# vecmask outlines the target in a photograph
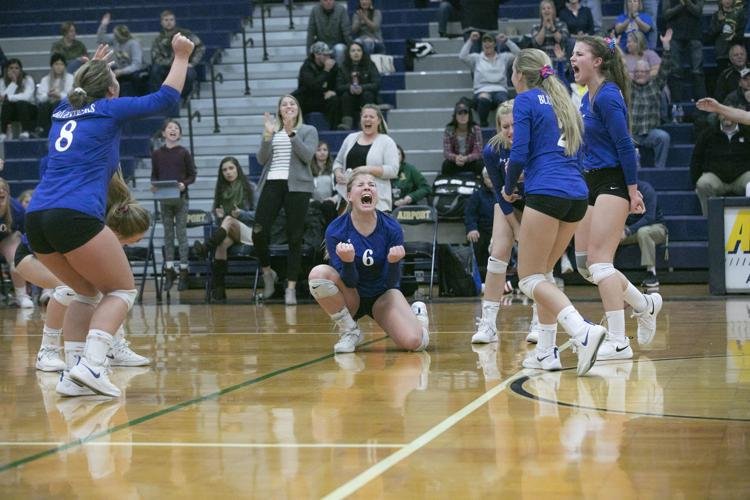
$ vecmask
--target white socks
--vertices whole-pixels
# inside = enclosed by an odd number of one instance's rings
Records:
[[[646,310],[648,306],[648,302],[644,294],[639,290],[633,284],[628,282],[628,285],[623,295],[624,301],[628,303],[633,309],[637,314]]]
[[[54,329],[49,327],[45,324],[43,328],[43,336],[41,346],[50,346],[59,347],[61,344],[61,337],[62,329]]]
[[[625,343],[625,319],[624,310],[617,310],[615,311],[610,311],[606,312],[607,328],[610,338],[621,343]]]
[[[587,327],[588,323],[583,318],[574,307],[575,306],[570,305],[561,310],[557,317],[558,320],[568,334],[572,337],[576,337],[582,334]]]
[[[482,319],[486,320],[490,320],[494,325],[497,320],[497,316],[499,312],[500,303],[482,299]]]
[[[357,323],[353,319],[348,309],[345,307],[340,311],[331,315],[330,316],[339,328],[341,334],[342,333],[353,330],[357,328]]]
[[[100,366],[104,365],[106,360],[106,356],[112,346],[113,340],[113,336],[105,331],[94,329],[90,329],[87,338],[83,356],[85,357],[88,362]]]
[[[78,361],[78,359],[83,353],[85,346],[85,342],[71,341],[65,341],[64,344],[66,370],[69,370],[75,366]]]
[[[536,349],[541,352],[546,351],[554,347],[556,343],[557,324],[544,324],[538,323],[538,340]]]

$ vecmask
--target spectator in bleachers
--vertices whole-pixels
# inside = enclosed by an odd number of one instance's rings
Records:
[[[594,29],[596,35],[602,33],[603,19],[601,3],[601,0],[585,0],[584,5],[590,9],[591,11],[594,22]],[[660,0],[654,0],[658,2]]]
[[[642,0],[625,0],[624,13],[620,14],[616,19],[614,28],[615,34],[619,37],[621,49],[625,52],[627,48],[628,34],[639,31],[645,35],[648,42],[648,48],[653,49],[656,47],[656,29],[654,19],[644,11]]]
[[[334,162],[333,168],[336,184],[336,189],[342,197],[346,199],[346,184],[353,173],[362,171],[372,175],[375,179],[378,195],[376,209],[388,212],[392,210],[391,180],[396,178],[398,174],[399,162],[398,150],[395,142],[388,134],[387,125],[379,108],[371,103],[362,107],[360,116],[361,132],[352,132],[344,140]]]
[[[61,35],[61,39],[55,42],[51,47],[50,54],[58,53],[63,55],[67,63],[67,69],[69,73],[74,74],[77,69],[86,61],[89,55],[87,49],[83,43],[76,39],[77,33],[75,24],[71,21],[67,21],[62,23],[60,30]]]
[[[186,224],[189,205],[188,186],[194,182],[196,177],[196,168],[190,151],[179,144],[182,132],[181,127],[178,121],[170,119],[165,122],[161,132],[166,143],[160,148],[152,152],[151,159],[152,164],[151,181],[173,180],[178,182],[180,197],[174,200],[161,200],[160,207],[164,233],[165,254],[164,259],[165,289],[170,290],[177,275],[174,268],[175,250],[174,241],[176,236],[178,241],[180,262],[178,290],[183,291],[188,289],[188,244]]]
[[[626,220],[620,242],[621,246],[638,243],[641,256],[641,264],[646,270],[646,276],[642,282],[642,287],[653,288],[660,286],[656,273],[656,245],[666,243],[668,231],[665,225],[662,211],[659,205],[656,191],[648,182],[641,180],[637,181],[638,190],[642,195],[646,211],[641,214],[630,214]]]
[[[402,147],[397,144],[397,148],[399,153],[399,168],[398,175],[395,179],[391,181],[393,206],[398,207],[405,205],[419,204],[430,194],[431,190],[427,181],[420,171],[413,165],[405,161],[405,154]]]
[[[697,186],[695,190],[698,197],[703,215],[708,216],[708,199],[713,196],[744,196],[746,187],[750,179],[750,134],[745,126],[740,126],[735,122],[726,117],[721,116],[718,126],[713,126],[703,131],[696,141],[692,156],[690,170],[692,182]]]
[[[644,60],[637,62],[633,77],[631,89],[631,109],[630,113],[631,131],[634,140],[639,146],[654,149],[655,167],[665,168],[670,145],[670,136],[665,130],[658,128],[661,122],[660,113],[662,94],[662,90],[672,69],[670,43],[673,30],[668,29],[664,36],[660,37],[663,46],[662,61],[657,76],[652,78],[648,62]]]
[[[20,122],[21,130],[18,138],[26,139],[34,128],[36,108],[34,104],[34,96],[35,86],[33,78],[24,72],[21,61],[16,58],[12,58],[7,61],[3,77],[0,81],[0,101],[2,105],[0,116],[1,131],[4,138],[9,140],[15,137],[11,126],[13,122]]]
[[[380,74],[361,44],[353,41],[349,47],[346,57],[337,74],[336,89],[341,101],[341,112],[342,118],[338,128],[344,130],[354,129],[354,117],[358,115],[360,110],[364,105],[377,103],[380,86]]]
[[[724,101],[725,104],[731,107],[741,109],[746,111],[750,111],[750,68],[745,68],[740,71],[740,77],[738,85],[736,89],[728,94]]]
[[[63,55],[56,53],[50,57],[50,72],[42,78],[36,89],[37,115],[37,127],[35,131],[38,136],[42,137],[46,137],[49,131],[51,124],[51,116],[52,112],[62,99],[66,98],[68,93],[73,89],[74,76],[66,71],[66,61]]]
[[[30,202],[32,198],[33,194],[33,189],[27,189],[22,192],[17,198],[18,201],[24,209],[25,210]]]
[[[317,41],[325,42],[334,52],[334,57],[339,65],[343,64],[347,49],[351,42],[351,27],[346,8],[332,0],[320,0],[319,4],[314,6],[311,12],[308,24],[306,45],[308,49]]]
[[[465,34],[467,30],[476,30],[482,32],[498,32],[499,5],[501,0],[462,0],[462,27]]]
[[[24,231],[25,211],[19,202],[11,197],[9,185],[4,179],[0,178],[0,253],[5,259],[9,266],[15,293],[15,299],[18,306],[22,308],[34,308],[33,302],[27,293],[26,282],[15,269],[13,265],[16,249],[21,241],[21,235]]]
[[[298,77],[298,88],[292,93],[299,102],[301,107],[306,113],[315,112],[321,112],[325,114],[330,128],[336,127],[340,121],[340,103],[336,91],[336,84],[338,68],[335,61],[331,56],[331,50],[325,42],[320,41],[312,44],[309,49],[309,56],[301,66]]]
[[[557,18],[557,14],[554,2],[551,0],[542,0],[539,7],[540,17],[540,23],[533,26],[530,35],[532,48],[537,48],[545,52],[553,60],[555,56],[554,51],[555,44],[559,44],[562,47],[566,48],[568,44],[569,33],[568,28],[564,22]]]
[[[381,30],[382,14],[380,10],[373,8],[373,0],[359,0],[359,7],[352,16],[351,27],[351,35],[358,43],[362,44],[368,54],[378,53],[379,54],[385,53],[385,47]]]
[[[0,75],[4,70],[4,68],[7,63],[7,58],[4,53],[1,47],[0,48]]]
[[[276,274],[271,267],[269,246],[272,226],[283,207],[286,215],[286,230],[289,249],[287,257],[287,287],[285,291],[285,305],[296,305],[296,283],[300,273],[305,216],[310,198],[314,190],[314,182],[310,166],[318,144],[318,134],[315,128],[303,123],[302,114],[298,101],[292,95],[284,95],[279,100],[275,119],[270,113],[264,113],[264,129],[257,159],[264,166],[258,188],[260,193],[257,205],[253,236],[256,252],[263,270],[264,289],[263,298],[271,298],[275,291]]]
[[[333,163],[328,143],[324,141],[319,141],[317,149],[311,163],[311,168],[314,180],[313,203],[319,204],[325,220],[325,226],[338,215],[338,208],[341,198],[334,188],[335,184],[332,167]]]
[[[569,0],[565,2],[565,6],[559,13],[559,19],[566,24],[568,31],[571,36],[575,36],[584,34],[593,35],[595,32],[593,15],[588,7],[582,6],[579,0]]]
[[[212,272],[213,283],[212,298],[219,301],[226,300],[225,285],[225,278],[227,270],[227,250],[236,243],[253,245],[252,228],[254,220],[253,205],[253,189],[245,174],[236,158],[229,156],[222,159],[218,170],[213,203],[213,213],[220,222],[220,227],[206,244],[209,250],[215,249]],[[206,251],[200,242],[196,241],[194,245],[197,254],[204,256]]]
[[[661,58],[656,52],[651,49],[647,48],[645,36],[641,31],[634,31],[627,34],[627,48],[624,54],[626,67],[632,80],[636,67],[636,63],[643,61],[647,62],[651,70],[651,75],[654,76],[658,73],[661,62]]]
[[[121,24],[114,27],[112,36],[107,34],[107,28],[111,20],[111,13],[105,13],[102,18],[97,33],[97,41],[100,45],[105,43],[110,45],[114,55],[114,62],[112,68],[117,79],[120,84],[120,96],[132,96],[141,95],[146,91],[142,87],[140,74],[143,68],[143,51],[140,41],[133,37],[126,25]]]
[[[438,28],[439,36],[444,38],[447,37],[447,28],[448,22],[460,21],[462,17],[462,9],[461,0],[442,0],[439,5],[438,16]]]
[[[464,173],[479,177],[483,168],[482,155],[483,142],[481,128],[474,122],[469,104],[463,98],[455,106],[451,120],[445,128],[443,136],[443,149],[444,161],[441,168],[441,175],[452,176]]]
[[[472,44],[480,39],[479,31],[473,31],[459,53],[459,58],[473,70],[473,91],[481,127],[488,127],[488,117],[491,110],[508,99],[508,84],[507,77],[509,64],[515,59],[515,55],[520,51],[519,47],[504,34],[499,34],[496,39],[490,32],[481,36],[482,46],[482,54],[470,53]],[[505,45],[510,51],[498,53],[495,46],[499,42]],[[481,147],[477,156],[481,158]],[[480,174],[481,168],[475,173]]]
[[[703,68],[703,54],[701,18],[704,0],[663,0],[663,12],[668,28],[672,28],[674,33],[672,43],[672,57],[676,68],[670,79],[670,88],[673,101],[684,101],[690,99],[690,95],[684,92],[682,83],[688,80],[682,69],[683,63],[689,60],[690,66],[690,73],[693,87],[692,98],[696,100],[706,96],[705,83]]]
[[[720,73],[730,65],[729,56],[729,49],[734,44],[743,42],[744,34],[743,30],[745,23],[745,9],[743,3],[735,3],[735,0],[720,0],[718,4],[718,9],[712,16],[708,34],[708,38],[715,41],[715,54],[718,74]]]
[[[477,263],[479,264],[483,283],[486,276],[486,266],[489,256],[489,246],[492,236],[492,231],[496,199],[493,186],[486,168],[481,171],[483,182],[481,187],[473,192],[467,201],[464,210],[464,220],[467,240],[473,244],[473,248]]]
[[[730,65],[719,74],[714,91],[714,98],[722,103],[728,94],[738,88],[740,77],[740,72],[747,67],[747,51],[742,43],[738,43],[731,46],[728,53]]]
[[[186,79],[181,95],[184,100],[192,93],[193,84],[197,77],[195,66],[200,63],[205,53],[205,47],[200,38],[188,29],[181,27],[177,27],[175,15],[171,10],[164,10],[160,16],[161,30],[154,40],[151,47],[151,64],[149,72],[149,92],[156,92],[161,86],[169,70],[174,57],[171,42],[174,35],[177,31],[194,43],[195,47],[190,57]]]

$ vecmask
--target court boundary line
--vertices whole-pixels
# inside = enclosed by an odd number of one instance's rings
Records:
[[[530,370],[522,369],[499,383],[416,438],[397,451],[367,469],[323,497],[323,500],[343,499],[354,493],[372,480],[381,475],[396,464],[422,448],[440,436],[483,405],[509,387],[511,383],[519,378],[527,376]]]
[[[527,391],[523,386],[526,381],[534,378],[540,375],[530,376],[528,375],[517,379],[511,384],[511,391],[518,396],[528,399],[564,407],[595,411],[606,413],[625,415],[642,416],[660,418],[667,418],[724,422],[750,422],[750,418],[715,417],[683,415],[663,413],[662,414],[647,412],[630,411],[588,406],[584,406],[569,402],[544,398]],[[677,361],[695,359],[730,358],[742,356],[726,355],[705,355],[687,356],[672,358],[657,358],[653,359],[649,358],[651,362]],[[641,360],[634,360],[633,363],[637,363]],[[614,365],[623,363],[610,363]],[[569,368],[563,370],[569,370]]]
[[[129,446],[146,448],[150,447],[201,448],[237,448],[241,449],[254,448],[262,448],[275,449],[279,448],[320,449],[348,449],[371,448],[401,448],[406,445],[402,443],[232,443],[210,442],[155,442],[121,441],[93,441],[81,443],[81,446],[101,446],[124,447]],[[59,446],[67,443],[61,441],[53,441],[49,442],[0,442],[0,446]]]
[[[326,355],[294,365],[279,369],[257,377],[252,378],[206,395],[190,399],[128,421],[83,438],[68,442],[64,444],[0,465],[0,473],[4,472],[60,452],[69,450],[114,433],[140,424],[211,399],[215,399],[224,395],[288,372],[297,369],[303,368],[334,357],[335,353],[332,352]],[[370,345],[389,338],[387,335],[361,343],[361,346]]]

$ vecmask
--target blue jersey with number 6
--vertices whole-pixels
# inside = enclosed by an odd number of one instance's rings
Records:
[[[108,99],[99,99],[79,109],[72,107],[66,98],[53,112],[49,140],[49,149],[47,166],[35,191],[27,212],[32,212],[55,208],[64,208],[79,211],[103,220],[105,215],[108,184],[119,163],[119,155],[121,128],[126,121],[151,115],[166,113],[178,103],[180,93],[168,86],[162,86],[159,91],[145,96]]]
[[[377,223],[374,231],[368,236],[361,235],[354,226],[350,214],[345,214],[332,221],[327,228],[325,238],[331,266],[335,268],[338,273],[342,274],[343,264],[336,252],[336,245],[341,242],[350,243],[354,246],[356,266],[359,278],[357,289],[360,297],[376,297],[387,291],[387,256],[391,247],[403,245],[403,232],[401,226],[396,220],[382,212],[377,211]]]

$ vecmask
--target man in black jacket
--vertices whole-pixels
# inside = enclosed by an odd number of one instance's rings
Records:
[[[299,102],[303,113],[318,112],[324,113],[330,127],[335,127],[340,121],[340,109],[339,100],[335,91],[336,85],[337,66],[335,61],[331,56],[331,50],[325,42],[319,41],[312,44],[308,57],[300,68],[298,79],[298,87],[293,93]]]
[[[708,198],[713,196],[738,195],[745,195],[746,186],[750,181],[750,134],[745,126],[741,127],[736,123],[722,116],[718,127],[712,127],[706,130],[701,134],[696,142],[691,162],[691,179],[695,184],[703,215],[707,215]]]

